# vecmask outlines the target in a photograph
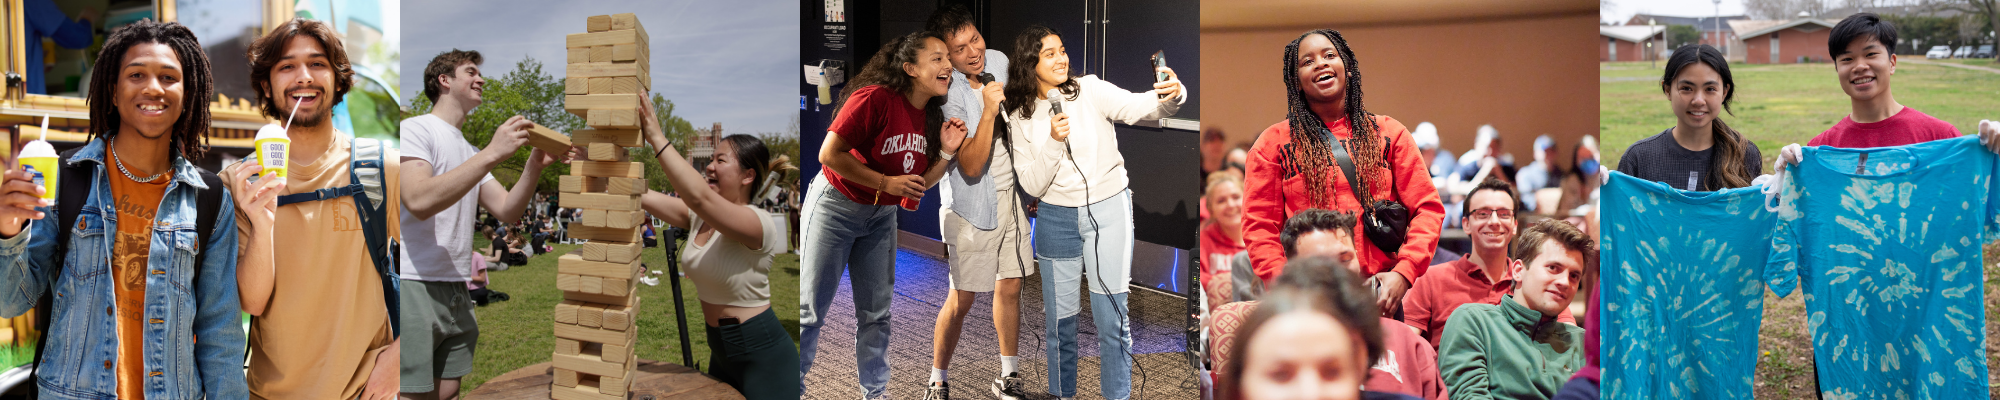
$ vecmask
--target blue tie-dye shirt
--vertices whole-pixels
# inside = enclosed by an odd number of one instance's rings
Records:
[[[1614,171],[1603,188],[1601,265],[1605,266],[1603,300],[1607,312],[1601,320],[1605,359],[1603,366],[1606,399],[1738,399],[1751,397],[1763,304],[1762,296],[1776,215],[1764,208],[1762,186],[1707,192],[1684,191]]]
[[[1903,146],[1861,149],[1822,147],[1805,148],[1784,187],[1770,268],[1795,271],[1796,281],[1773,282],[1773,290],[1783,297],[1797,285],[1804,292],[1821,394],[1826,400],[1871,399],[1968,399],[1988,397],[1988,369],[1985,350],[1981,245],[1995,233],[2000,191],[1992,187],[1997,157],[1969,136]]]

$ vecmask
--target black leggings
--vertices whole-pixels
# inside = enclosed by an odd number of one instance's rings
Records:
[[[719,327],[706,327],[709,348],[711,353],[709,374],[735,388],[749,400],[770,399],[797,399],[801,396],[798,375],[799,355],[791,337],[777,320],[773,311],[768,309],[742,324]]]

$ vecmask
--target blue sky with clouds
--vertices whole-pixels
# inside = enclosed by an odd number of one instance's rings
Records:
[[[677,114],[701,129],[720,121],[727,133],[784,132],[798,112],[799,46],[800,27],[797,21],[799,2],[784,0],[730,0],[582,1],[510,0],[402,0],[402,96],[406,99],[422,96],[422,69],[434,55],[454,48],[479,51],[486,59],[481,72],[489,78],[502,76],[526,56],[544,63],[544,71],[560,79],[566,59],[565,35],[585,32],[587,16],[634,12],[650,36],[652,90],[675,102]]]

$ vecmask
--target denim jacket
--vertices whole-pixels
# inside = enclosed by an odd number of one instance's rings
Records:
[[[173,160],[174,176],[161,200],[151,236],[144,297],[143,359],[146,376],[143,391],[149,399],[239,399],[248,397],[243,367],[246,343],[241,321],[236,270],[238,249],[234,205],[226,191],[207,243],[196,243],[197,193],[189,187],[206,188],[195,166],[177,155]],[[62,176],[62,184],[90,184],[90,192],[74,227],[59,227],[54,207],[40,207],[46,218],[29,222],[21,234],[0,240],[0,315],[18,315],[34,307],[44,290],[54,289],[51,325],[43,340],[48,340],[36,377],[42,399],[113,399],[116,393],[117,334],[112,314],[115,282],[110,263],[118,225],[105,165],[105,144],[101,139],[92,141],[63,163],[96,163],[89,176]],[[71,229],[67,254],[53,254],[58,229]],[[64,263],[59,277],[49,276],[56,262]],[[196,257],[196,249],[206,249],[205,261]]]

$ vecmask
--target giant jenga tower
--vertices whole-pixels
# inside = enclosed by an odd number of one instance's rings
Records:
[[[646,191],[643,163],[630,161],[626,147],[645,147],[639,124],[640,97],[649,93],[647,35],[633,13],[588,17],[588,33],[567,35],[568,58],[565,109],[585,118],[590,129],[576,131],[568,138],[537,125],[530,142],[547,152],[568,153],[571,143],[588,148],[587,160],[572,161],[570,175],[560,177],[560,205],[581,210],[581,219],[567,226],[569,237],[589,240],[578,250],[560,257],[557,283],[565,298],[554,311],[556,346],[553,357],[554,379],[552,398],[567,400],[625,399],[637,363],[634,354],[639,300],[635,291],[644,270],[639,260],[642,232],[647,215],[640,207],[639,195]]]

